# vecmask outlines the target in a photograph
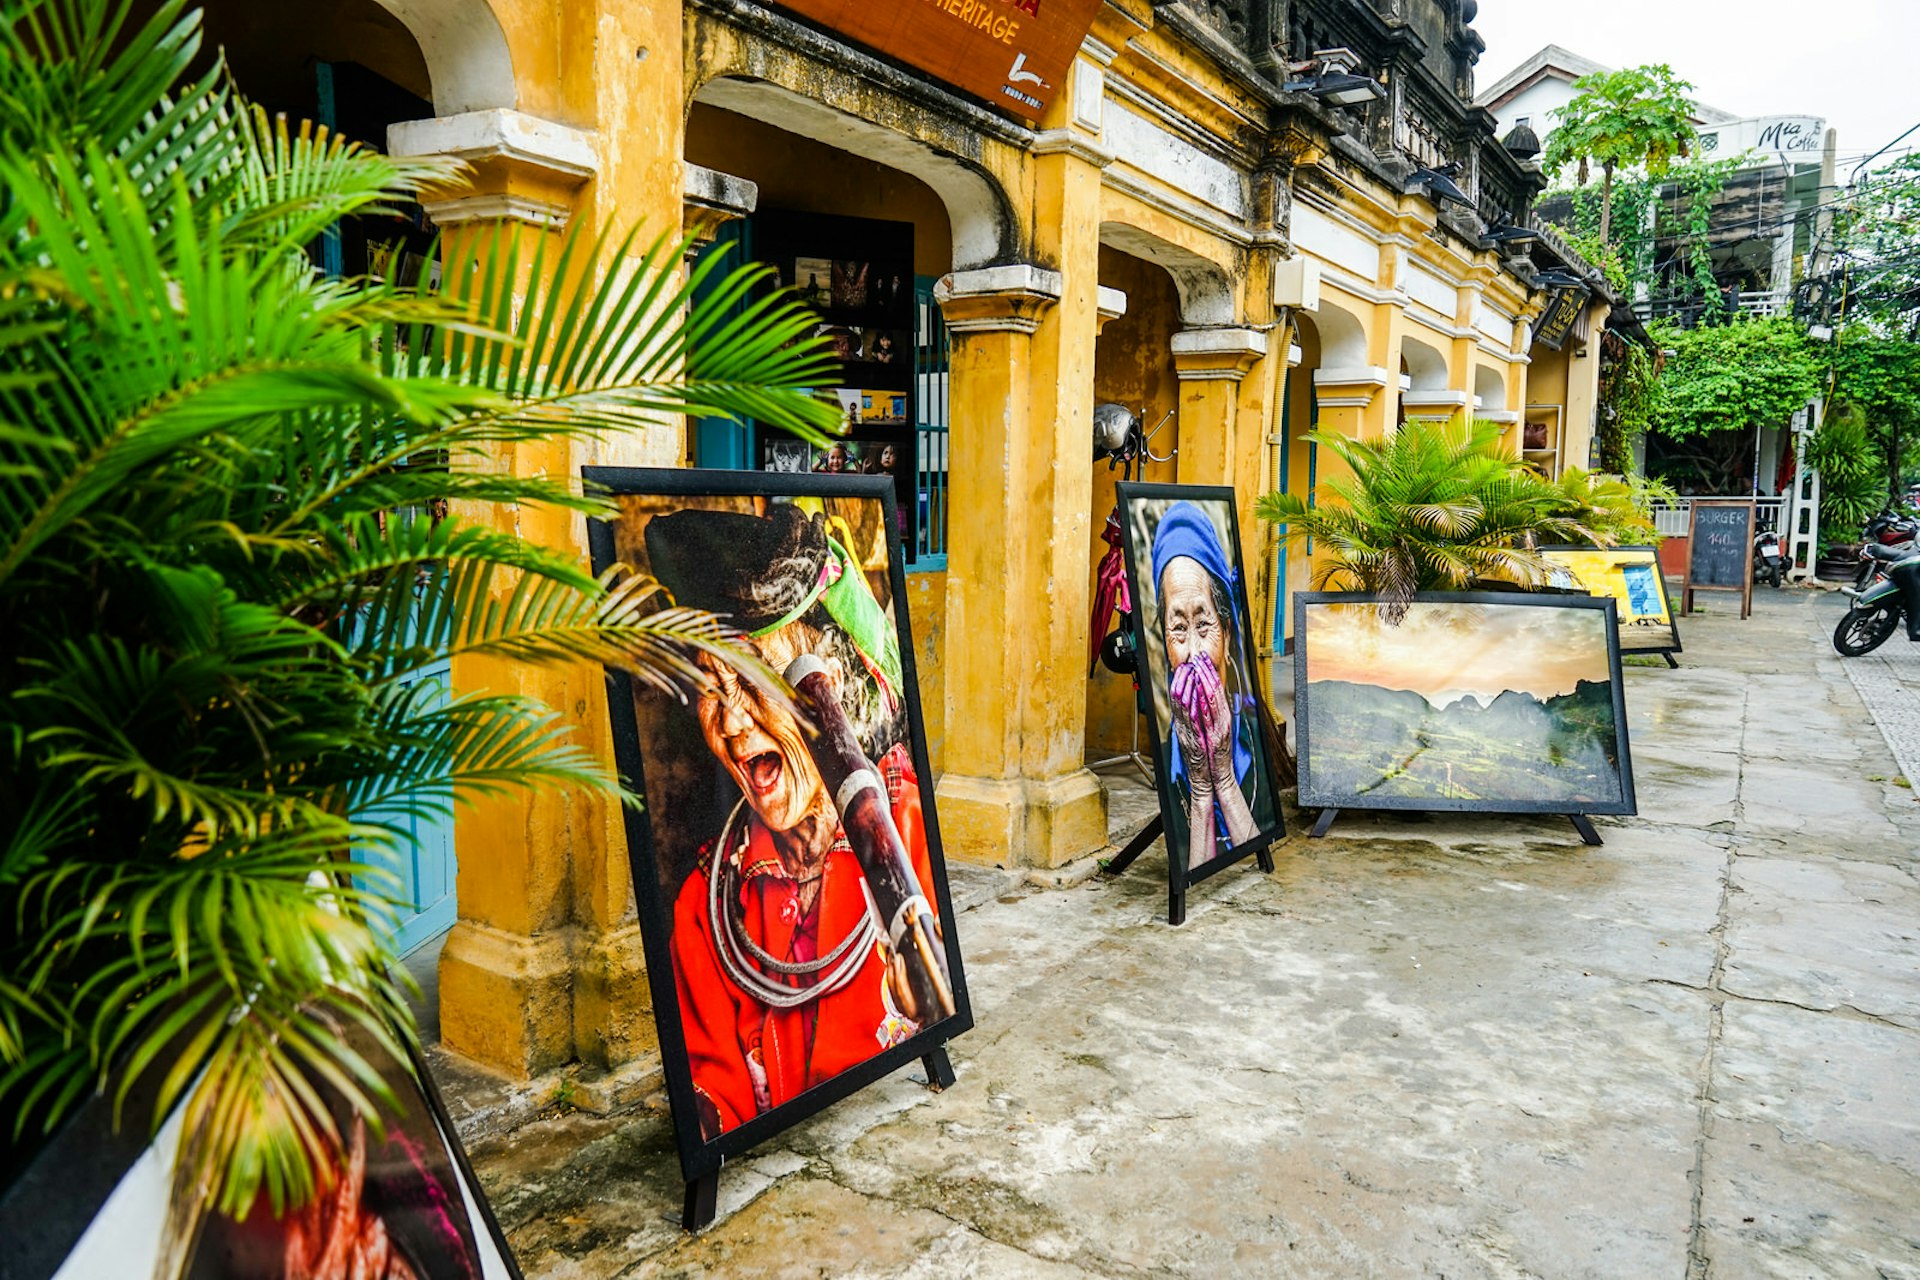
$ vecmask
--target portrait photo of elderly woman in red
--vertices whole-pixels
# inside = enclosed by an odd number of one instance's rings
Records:
[[[665,941],[672,1001],[661,1000],[661,975],[652,973],[663,1044],[683,1046],[687,1093],[701,1143],[711,1143],[956,1019],[963,1005],[948,947],[943,873],[938,872],[913,725],[919,713],[898,599],[881,481],[844,479],[824,482],[829,490],[872,490],[868,496],[623,494],[611,531],[618,562],[658,582],[660,604],[710,612],[739,637],[721,652],[695,652],[696,681],[677,698],[635,684],[630,695],[639,760],[619,762],[629,784],[640,774],[646,809],[629,829],[643,932]],[[794,478],[784,484],[820,488],[823,481]]]

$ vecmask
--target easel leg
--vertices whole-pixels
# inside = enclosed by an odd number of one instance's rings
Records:
[[[1257,864],[1262,872],[1270,874],[1274,871],[1275,867],[1270,845],[1262,848],[1256,855]]]
[[[682,1222],[683,1229],[691,1233],[697,1233],[713,1223],[716,1211],[718,1171],[714,1170],[686,1183]]]
[[[941,1045],[922,1057],[922,1064],[927,1074],[929,1087],[937,1092],[952,1087],[957,1079],[947,1051]]]
[[[1164,832],[1163,818],[1157,813],[1149,822],[1104,869],[1104,874],[1114,876],[1121,874]]]
[[[1336,808],[1329,807],[1322,809],[1310,833],[1309,838],[1318,839],[1324,837],[1340,811]]]
[[[1674,655],[1670,652],[1662,655],[1665,659],[1670,669],[1678,669],[1680,665]]]
[[[1185,913],[1185,885],[1170,882],[1169,891],[1169,925],[1178,927],[1184,923]]]
[[[1600,846],[1603,842],[1599,834],[1587,816],[1582,814],[1569,814],[1569,818],[1586,845],[1592,846]]]

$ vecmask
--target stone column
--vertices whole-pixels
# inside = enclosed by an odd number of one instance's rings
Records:
[[[440,955],[441,1038],[448,1048],[521,1079],[574,1057],[572,975],[577,941],[573,930],[574,848],[601,842],[598,807],[553,796],[516,793],[464,807],[456,815],[458,918]],[[539,239],[567,225],[580,190],[598,168],[592,135],[518,112],[498,109],[394,125],[388,148],[395,155],[450,155],[466,161],[473,173],[468,188],[425,201],[426,210],[451,243],[474,236],[482,253],[517,246],[527,265]],[[494,657],[462,655],[452,662],[455,690],[526,694],[581,720],[600,673],[581,664],[539,667]],[[520,537],[552,546],[578,545],[569,513],[518,507],[465,513]],[[498,464],[522,474],[570,470],[565,447],[502,449]]]
[[[1180,388],[1177,481],[1184,484],[1240,485],[1243,451],[1258,462],[1257,448],[1240,449],[1237,396],[1242,380],[1267,351],[1267,336],[1256,329],[1241,327],[1186,329],[1173,335],[1171,345]]]
[[[1180,391],[1176,480],[1183,484],[1224,485],[1234,490],[1250,608],[1259,616],[1263,593],[1257,587],[1268,575],[1257,557],[1253,500],[1259,494],[1264,470],[1265,371],[1260,368],[1268,351],[1268,334],[1250,327],[1218,327],[1183,330],[1173,335],[1171,344]]]
[[[954,272],[935,287],[950,335],[950,496],[954,521],[948,549],[945,771],[938,784],[940,825],[948,854],[977,862],[1054,866],[1105,845],[1105,797],[1097,779],[1083,767],[1086,629],[1085,567],[1090,495],[1090,410],[1061,426],[1063,275],[1027,263]],[[1091,401],[1091,345],[1099,300],[1090,272],[1075,295],[1087,349],[1083,393]],[[1062,437],[1075,425],[1080,431],[1071,450]]]

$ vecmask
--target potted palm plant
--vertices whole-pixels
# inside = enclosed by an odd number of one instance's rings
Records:
[[[1583,489],[1557,487],[1501,448],[1499,424],[1483,421],[1464,423],[1415,419],[1382,439],[1357,439],[1316,430],[1307,438],[1345,463],[1346,475],[1323,481],[1313,500],[1275,491],[1256,500],[1258,517],[1285,525],[1285,545],[1311,540],[1314,554],[1313,589],[1377,593],[1395,617],[1417,591],[1460,591],[1491,582],[1533,588],[1546,583],[1550,566],[1535,548],[1549,542],[1613,542],[1592,517],[1618,507],[1624,496],[1586,480]]]
[[[146,1075],[161,1081],[155,1114],[124,1117],[139,1125],[186,1106],[186,1181],[229,1214],[268,1194],[276,1210],[308,1198],[340,1135],[303,1081],[326,1078],[370,1117],[381,1085],[342,1032],[351,1023],[393,1049],[413,1026],[380,924],[397,906],[377,866],[432,797],[550,786],[619,792],[608,766],[572,745],[556,711],[526,698],[477,690],[434,700],[408,679],[427,662],[485,651],[531,662],[614,661],[668,683],[689,673],[689,650],[729,643],[712,617],[641,612],[648,582],[594,578],[575,555],[495,531],[491,510],[513,503],[601,510],[564,476],[510,475],[491,464],[502,448],[658,427],[663,415],[751,415],[818,440],[838,415],[803,389],[829,381],[807,317],[748,272],[714,282],[682,278],[678,243],[575,236],[522,262],[502,241],[451,256],[433,285],[326,280],[310,266],[308,244],[342,218],[388,207],[455,177],[448,164],[394,159],[271,119],[240,99],[221,70],[183,83],[201,38],[196,15],[168,0],[144,23],[110,0],[24,0],[0,13],[0,918],[0,1153],[12,1168],[84,1097]]]

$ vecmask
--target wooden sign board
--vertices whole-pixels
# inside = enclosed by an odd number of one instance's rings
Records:
[[[1074,57],[1104,0],[899,0],[895,3],[875,3],[871,0],[782,0],[782,7],[1026,119],[1036,122],[1064,83]]]
[[[1756,513],[1754,500],[1696,500],[1690,506],[1688,563],[1682,593],[1682,614],[1691,615],[1695,590],[1738,591],[1741,595],[1741,619],[1747,618],[1751,613],[1753,539]]]

